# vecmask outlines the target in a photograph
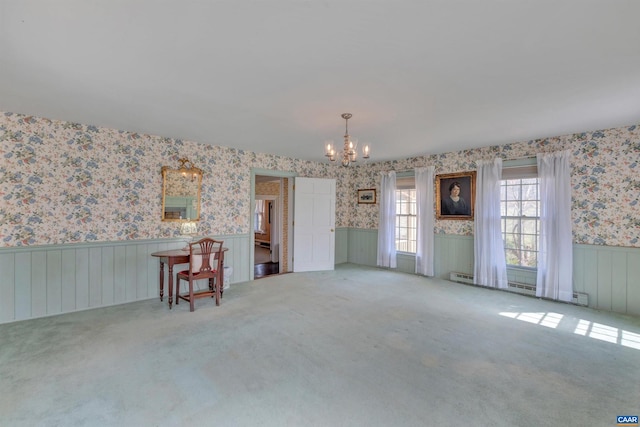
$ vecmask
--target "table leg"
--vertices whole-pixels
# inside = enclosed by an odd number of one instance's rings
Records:
[[[164,263],[161,259],[160,262],[160,275],[159,279],[160,287],[160,300],[163,301],[164,291]]]
[[[169,294],[169,305],[170,309],[171,309],[173,301],[173,264],[169,262],[169,267],[168,271],[169,275],[168,283],[169,289],[168,288]]]
[[[218,286],[220,293],[220,298],[224,297],[223,296],[224,288],[224,253],[222,253],[221,266],[220,270],[218,273]]]

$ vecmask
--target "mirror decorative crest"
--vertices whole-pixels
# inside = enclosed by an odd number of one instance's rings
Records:
[[[186,158],[182,158],[178,160],[180,164],[177,169],[173,169],[167,166],[162,167],[163,184],[162,195],[162,221],[199,221],[200,217],[200,206],[202,175],[202,170],[194,166],[192,162]]]

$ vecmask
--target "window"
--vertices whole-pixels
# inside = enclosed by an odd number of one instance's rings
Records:
[[[417,247],[417,210],[416,201],[415,178],[413,176],[407,177],[397,178],[396,185],[396,250],[400,252],[416,253]]]
[[[537,268],[538,242],[540,223],[540,204],[538,178],[534,177],[506,179],[501,180],[501,225],[507,265],[533,268]]]
[[[254,232],[263,233],[265,229],[264,225],[264,216],[265,200],[255,200],[254,221]]]

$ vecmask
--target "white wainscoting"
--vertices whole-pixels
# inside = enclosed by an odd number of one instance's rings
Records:
[[[574,258],[574,291],[588,294],[589,307],[609,311],[640,316],[640,248],[631,248],[573,244]],[[451,271],[473,274],[474,253],[472,236],[464,236],[436,234],[434,246],[435,258],[435,276],[447,280]],[[349,229],[348,252],[348,262],[366,265],[375,266],[377,258],[377,230]],[[511,268],[508,272],[509,280],[518,282],[535,284],[535,273]],[[411,273],[415,272],[415,257],[407,254],[399,254],[397,271]]]
[[[335,264],[340,264],[348,262],[349,238],[348,228],[344,227],[336,228],[335,243]]]
[[[363,265],[376,266],[377,262],[377,230],[365,229],[349,228],[348,235],[348,262]]]
[[[26,247],[0,248],[0,323],[41,317],[159,297],[159,259],[151,256],[152,252],[185,247],[184,239],[159,239],[116,242],[88,243]],[[230,249],[225,256],[225,265],[233,267],[231,283],[249,280],[249,235],[236,235],[231,236],[213,236],[224,241],[224,246]],[[167,272],[165,267],[165,295],[167,295]]]
[[[450,271],[473,273],[473,237],[452,235],[436,234],[434,243],[435,261],[435,276],[446,280]],[[377,266],[377,230],[349,228],[348,233],[348,262],[362,265]],[[415,256],[411,254],[399,254],[397,272],[415,273]]]
[[[636,315],[640,315],[640,248],[613,247],[592,245],[581,245],[575,244],[573,248],[574,266],[574,291],[589,294],[589,306],[595,308],[603,310]]]
[[[150,256],[151,252],[184,247],[184,241],[180,239],[153,240],[22,247],[0,248],[0,323],[46,316],[159,297],[159,259]],[[640,315],[640,248],[625,248],[589,245],[574,245],[574,291],[589,294],[589,307],[627,314]],[[473,237],[437,234],[435,238],[435,276],[446,280],[450,271],[473,274]],[[348,262],[375,267],[377,256],[377,230],[341,228],[336,230],[336,264]],[[229,250],[225,257],[225,264],[234,268],[231,283],[248,281],[250,272],[250,235],[245,235],[215,236],[224,241]],[[398,271],[414,273],[415,259],[410,255],[400,255],[398,265]],[[515,281],[531,282],[519,277]]]
[[[435,278],[449,279],[449,273],[453,271],[458,272],[473,274],[474,264],[474,250],[473,246],[474,242],[472,236],[447,235],[443,234],[436,234],[434,241]]]

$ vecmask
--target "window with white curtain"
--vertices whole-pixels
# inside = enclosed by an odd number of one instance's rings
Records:
[[[408,177],[398,177],[396,180],[396,251],[401,252],[416,253],[417,247],[417,210],[416,199],[415,178],[412,176]]]
[[[254,232],[263,233],[265,229],[264,216],[265,200],[255,200],[254,221]]]
[[[501,193],[501,225],[507,265],[536,269],[537,265],[540,227],[540,205],[539,186],[536,167],[530,165],[510,168],[503,168],[503,172],[500,189]]]

